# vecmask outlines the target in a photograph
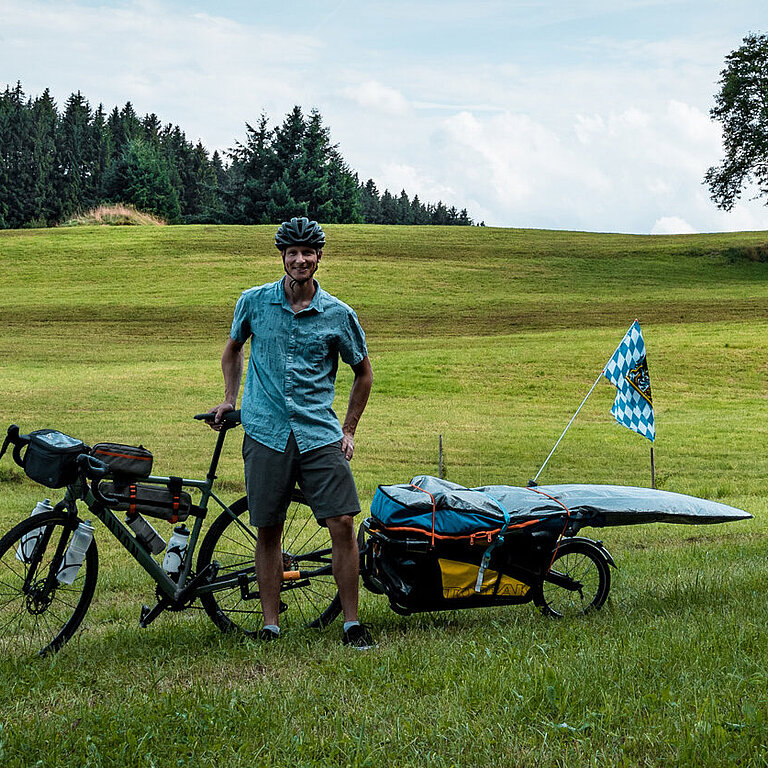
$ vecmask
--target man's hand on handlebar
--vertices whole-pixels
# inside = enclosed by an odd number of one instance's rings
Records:
[[[221,418],[227,413],[236,409],[233,404],[229,402],[224,402],[210,409],[209,413],[214,415],[213,419],[205,422],[216,431],[220,431],[222,427]]]

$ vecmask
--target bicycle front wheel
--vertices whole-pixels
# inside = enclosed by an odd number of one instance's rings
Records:
[[[203,540],[198,560],[197,573],[201,572],[209,563],[216,561],[220,566],[211,590],[201,594],[200,599],[207,614],[222,631],[240,631],[249,634],[258,632],[263,623],[254,561],[256,531],[248,525],[247,498],[242,497],[216,519]],[[317,628],[326,626],[340,614],[341,605],[331,567],[331,544],[328,529],[318,525],[309,507],[294,500],[289,509],[283,530],[282,543],[284,574],[280,595],[281,621]]]
[[[65,551],[79,520],[62,512],[52,511],[27,518],[13,528],[0,539],[0,648],[5,655],[21,651],[25,656],[34,653],[41,655],[58,651],[73,635],[81,623],[88,609],[95,590],[98,568],[98,556],[95,540],[92,540],[73,583],[69,585],[60,583],[56,578]]]

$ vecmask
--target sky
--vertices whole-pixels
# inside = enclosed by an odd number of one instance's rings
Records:
[[[69,94],[79,90],[94,108],[101,102],[109,110],[130,100],[138,114],[156,113],[162,122],[181,126],[189,140],[223,152],[245,138],[245,126],[265,114],[277,125],[294,105],[319,110],[347,162],[364,181],[371,177],[380,189],[467,209],[472,219],[493,226],[655,234],[768,229],[768,207],[748,193],[730,213],[717,209],[702,181],[706,169],[723,159],[720,126],[709,117],[725,57],[750,32],[768,32],[765,0],[325,0],[218,0],[0,0],[0,87],[20,81],[27,96],[35,97],[48,87],[61,110]]]

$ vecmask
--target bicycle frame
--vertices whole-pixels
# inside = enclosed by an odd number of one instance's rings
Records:
[[[231,427],[226,425],[219,432],[207,475],[204,480],[182,478],[181,483],[182,488],[198,490],[202,494],[191,530],[185,557],[177,580],[172,580],[162,567],[111,509],[99,500],[91,485],[83,497],[77,486],[70,486],[64,499],[70,509],[80,499],[88,508],[107,528],[123,547],[152,579],[171,605],[180,603],[199,594],[197,588],[203,581],[199,574],[188,582],[194,560],[194,555],[200,536],[204,520],[207,516],[209,502],[213,500],[223,511],[231,513],[230,507],[213,492],[213,488],[226,434]],[[167,486],[171,478],[167,476],[152,475],[141,479],[141,483],[162,486]],[[168,606],[158,604],[150,613],[142,616],[142,625],[146,625]]]

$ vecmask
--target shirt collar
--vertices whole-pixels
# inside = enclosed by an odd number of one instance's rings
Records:
[[[285,276],[274,283],[273,295],[269,302],[273,304],[279,304],[289,311],[293,312],[284,290],[284,284]],[[309,306],[300,312],[306,312],[312,310],[318,312],[324,312],[322,296],[325,292],[321,288],[318,282],[313,278],[313,282],[315,287],[315,293]]]

